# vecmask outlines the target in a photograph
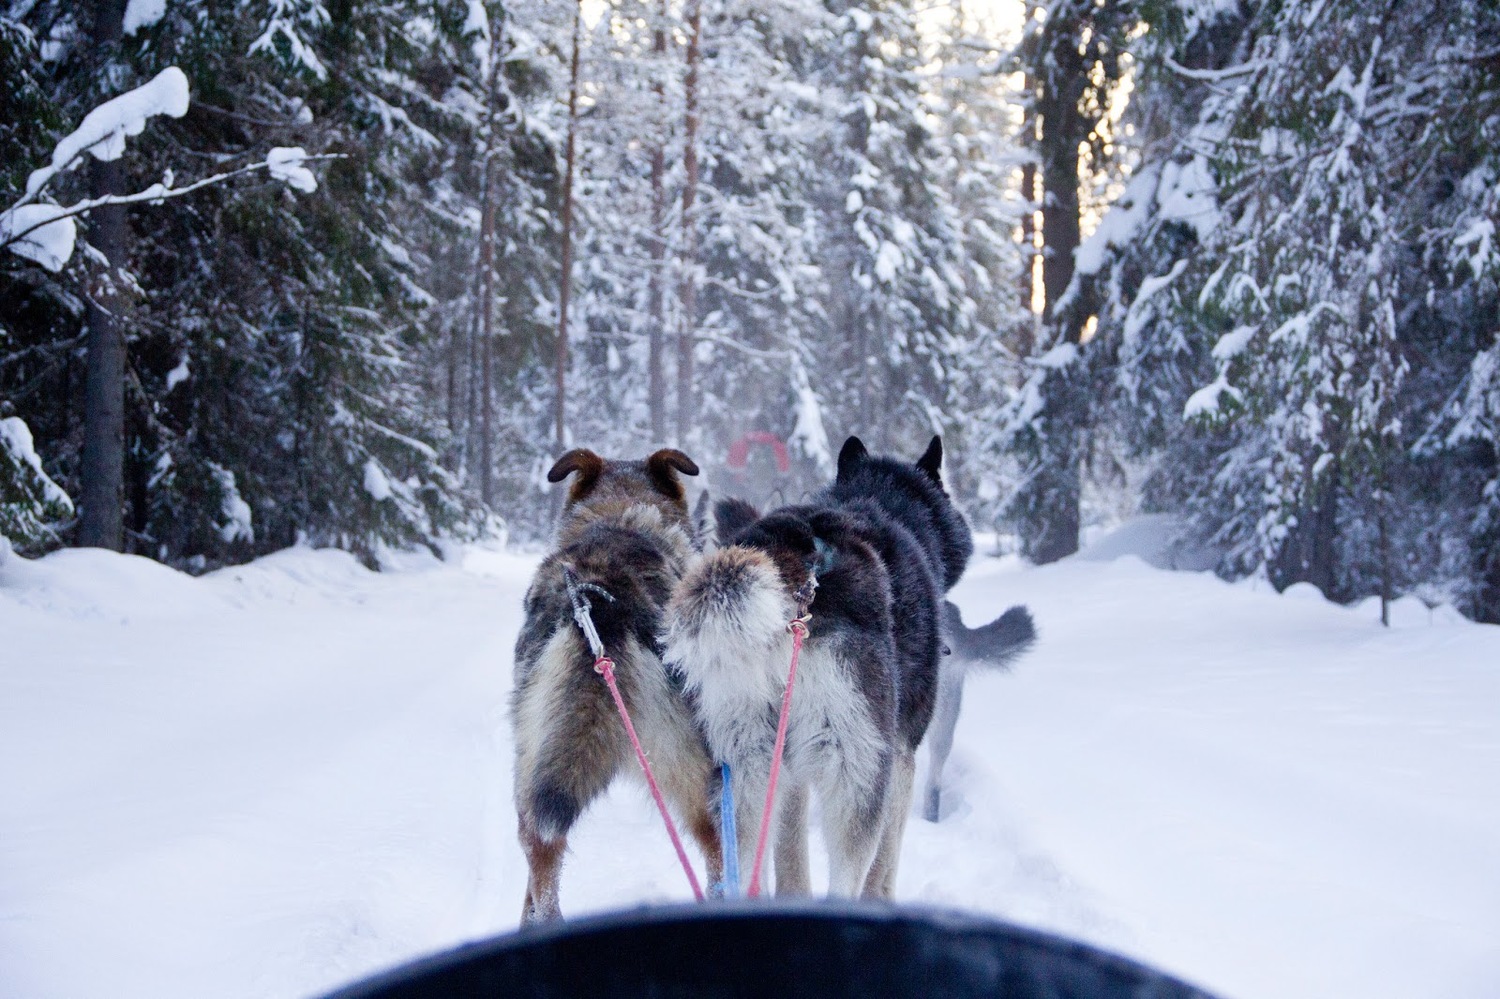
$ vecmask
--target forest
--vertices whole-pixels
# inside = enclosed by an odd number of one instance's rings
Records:
[[[839,441],[857,432],[876,450],[917,455],[934,433],[945,438],[949,486],[973,523],[1040,564],[1072,555],[1086,531],[1138,512],[1171,515],[1182,545],[1227,578],[1262,575],[1278,588],[1309,582],[1335,601],[1411,596],[1500,623],[1500,7],[1491,0],[388,0],[3,0],[0,30],[0,546],[30,557],[63,546],[108,547],[198,573],[299,544],[347,549],[372,566],[387,552],[504,534],[521,542],[545,537],[556,507],[544,471],[569,446],[629,457],[669,444],[694,456],[710,493],[792,501],[827,480]]]

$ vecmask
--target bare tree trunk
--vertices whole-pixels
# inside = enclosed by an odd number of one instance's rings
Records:
[[[555,377],[555,444],[559,454],[566,446],[566,373],[568,362],[568,318],[573,260],[573,190],[575,170],[578,121],[577,108],[580,74],[582,22],[582,0],[578,0],[575,10],[571,58],[568,118],[565,158],[565,172],[562,196],[562,224],[561,265]]]
[[[1036,162],[1028,162],[1023,165],[1021,173],[1021,195],[1026,207],[1023,213],[1021,228],[1024,267],[1020,279],[1021,307],[1028,313],[1033,311],[1037,296],[1036,262],[1040,254],[1037,244],[1039,234],[1036,217],[1040,200],[1037,188],[1039,176]],[[1037,321],[1023,328],[1020,341],[1016,345],[1018,356],[1029,357],[1036,345]],[[1022,133],[1030,132],[1029,141],[1034,146],[1039,142],[1040,134],[1038,116],[1033,108],[1025,121]],[[1023,92],[1033,92],[1032,77],[1028,74],[1024,77]]]
[[[1044,245],[1043,282],[1047,314],[1054,322],[1060,319],[1052,311],[1072,279],[1074,268],[1074,255],[1081,241],[1078,187],[1078,147],[1087,134],[1088,124],[1076,110],[1082,94],[1085,69],[1075,47],[1060,44],[1053,49],[1059,65],[1054,68],[1053,90],[1045,94],[1039,103],[1042,110],[1040,152],[1044,192],[1042,228]],[[1063,333],[1068,342],[1077,343],[1082,329],[1073,322]]]
[[[497,146],[500,60],[500,26],[492,29],[489,72],[487,83],[486,138],[478,269],[478,316],[477,359],[471,344],[471,361],[478,359],[479,371],[470,370],[471,396],[476,374],[479,384],[479,475],[481,501],[488,506],[493,502],[493,353],[495,191],[497,183],[494,159]]]
[[[1390,496],[1388,483],[1383,468],[1376,500],[1378,505],[1377,523],[1379,540],[1381,619],[1382,626],[1390,627],[1390,608],[1394,591],[1393,578],[1394,568],[1389,531],[1389,507]]]
[[[126,261],[127,226],[124,206],[110,204],[92,211],[90,243],[107,261],[89,290],[86,314],[87,337],[84,430],[81,464],[80,520],[77,541],[81,546],[123,550],[124,426],[124,387],[127,358],[121,312],[125,301],[120,276]],[[112,57],[122,35],[125,0],[100,0],[95,9],[91,40],[103,63]],[[91,163],[90,193],[93,198],[124,193],[123,170],[120,161]]]
[[[1045,306],[1041,326],[1051,344],[1080,343],[1081,324],[1054,311],[1074,273],[1074,252],[1080,244],[1078,149],[1092,127],[1079,106],[1089,83],[1082,48],[1088,29],[1077,10],[1064,5],[1050,9],[1038,42],[1040,53],[1028,80],[1033,86],[1034,137],[1042,184],[1043,288]],[[1080,526],[1081,463],[1087,400],[1077,364],[1047,372],[1042,385],[1044,441],[1038,460],[1038,472],[1029,480],[1020,529],[1023,555],[1041,565],[1077,552]]]
[[[653,443],[664,442],[666,434],[666,391],[664,367],[665,314],[663,289],[666,246],[665,133],[652,149],[651,170],[651,186],[652,192],[650,245],[649,304],[650,323],[648,364],[650,425]],[[665,69],[664,57],[667,50],[666,18],[668,14],[664,0],[660,22],[654,31],[653,50],[657,57],[655,69],[658,75],[654,88],[658,110],[663,112],[660,127],[666,132],[664,85],[660,75]]]
[[[699,175],[697,136],[699,125],[698,93],[701,34],[701,0],[690,0],[688,11],[688,35],[687,66],[684,84],[685,115],[684,120],[684,186],[682,206],[683,245],[682,249],[681,308],[677,379],[678,411],[677,444],[686,448],[694,419],[694,357],[697,295],[696,272],[697,235],[694,209]]]

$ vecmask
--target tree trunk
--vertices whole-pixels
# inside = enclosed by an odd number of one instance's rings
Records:
[[[555,376],[555,443],[557,452],[561,453],[566,448],[566,373],[568,362],[568,318],[573,260],[572,230],[573,226],[573,190],[576,154],[577,112],[580,72],[583,0],[578,0],[575,9],[572,45],[564,179],[562,197],[562,225],[561,264]]]
[[[1054,321],[1061,319],[1053,311],[1073,277],[1075,252],[1081,241],[1078,187],[1079,146],[1088,134],[1089,123],[1080,114],[1077,106],[1083,95],[1086,69],[1074,38],[1076,25],[1058,24],[1058,36],[1050,47],[1055,60],[1038,103],[1040,114],[1039,158],[1043,182],[1043,282],[1047,316]],[[1067,342],[1077,343],[1082,329],[1075,323],[1070,323],[1062,332]]]
[[[696,263],[697,235],[694,209],[699,178],[699,163],[696,143],[699,124],[698,90],[701,34],[701,0],[690,0],[688,11],[688,34],[687,65],[684,86],[685,109],[684,126],[684,186],[682,206],[682,273],[680,289],[681,308],[677,379],[678,412],[677,445],[686,448],[694,419],[694,358],[696,315]]]
[[[124,434],[124,386],[127,358],[121,312],[125,301],[120,276],[126,262],[127,226],[124,206],[100,206],[91,213],[90,243],[108,262],[91,283],[86,309],[87,350],[78,545],[121,551],[123,546]],[[103,65],[115,54],[123,30],[124,0],[104,0],[95,7],[92,40]],[[124,194],[124,174],[120,161],[91,162],[90,194],[94,197]]]
[[[1051,329],[1046,341],[1056,346],[1080,343],[1081,324],[1055,310],[1074,273],[1074,253],[1080,242],[1078,151],[1091,126],[1078,107],[1087,86],[1087,67],[1080,51],[1085,30],[1077,12],[1065,7],[1053,7],[1042,29],[1038,65],[1033,68],[1035,129],[1033,135],[1042,183],[1043,291],[1045,302],[1042,327]],[[1019,525],[1024,555],[1041,565],[1077,552],[1080,523],[1081,453],[1088,398],[1079,380],[1084,376],[1081,362],[1047,368],[1041,390],[1045,402],[1038,421],[1041,438],[1036,470],[1020,505],[1027,511]]]
[[[655,445],[664,442],[666,434],[666,391],[664,367],[665,314],[663,289],[666,246],[665,134],[652,149],[651,168],[651,187],[652,191],[648,307],[650,317],[648,367],[649,394],[648,399],[652,440]],[[664,86],[660,74],[664,72],[667,43],[666,21],[668,14],[664,1],[661,20],[654,33],[653,51],[657,56],[655,70],[658,75],[654,87],[658,111],[663,112],[660,125],[664,133],[666,126]]]
[[[492,33],[489,73],[487,83],[486,138],[478,267],[477,344],[471,346],[470,386],[477,380],[479,384],[478,457],[481,501],[488,507],[493,500],[493,352],[495,191],[497,183],[494,159],[497,146],[500,58],[500,28],[498,23]],[[473,361],[478,361],[478,372],[472,368]]]
[[[1342,597],[1337,585],[1337,521],[1340,463],[1336,460],[1314,486],[1312,492],[1299,509],[1297,523],[1292,527],[1271,566],[1271,582],[1279,591],[1299,582],[1309,582],[1332,601]]]

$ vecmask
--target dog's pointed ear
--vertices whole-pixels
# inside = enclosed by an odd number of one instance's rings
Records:
[[[699,474],[700,470],[696,463],[684,453],[675,449],[661,449],[650,455],[645,462],[648,474],[657,490],[672,499],[681,500],[685,498],[685,491],[676,473],[680,472],[684,474],[695,476]]]
[[[574,449],[567,452],[559,458],[547,474],[548,481],[552,483],[560,482],[570,474],[577,472],[578,476],[574,481],[569,492],[569,500],[575,502],[583,498],[593,487],[604,470],[605,464],[604,459],[588,449]]]
[[[845,442],[840,451],[837,464],[836,481],[844,481],[851,475],[855,469],[868,455],[867,449],[857,436],[850,436]]]
[[[916,461],[916,468],[924,473],[935,483],[941,485],[941,469],[943,454],[942,444],[940,436],[934,436],[924,454]]]
[[[728,498],[719,501],[714,507],[716,530],[716,537],[721,545],[728,545],[734,536],[760,518],[759,511],[744,499]]]

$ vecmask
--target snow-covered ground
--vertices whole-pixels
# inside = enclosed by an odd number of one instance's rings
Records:
[[[142,559],[83,550],[0,562],[0,995],[22,999],[292,997],[313,994],[408,957],[515,926],[526,872],[514,836],[506,697],[520,600],[535,557],[484,549],[375,575],[338,552],[297,549],[194,580]],[[940,825],[912,819],[897,891],[903,899],[974,909],[1096,942],[1180,974],[1232,999],[1448,999],[1500,996],[1500,631],[1411,603],[1397,605],[1394,628],[1381,629],[1375,608],[1341,609],[1310,594],[1157,569],[1129,556],[1035,568],[979,557],[955,594],[971,624],[1019,601],[1032,606],[1042,639],[1013,675],[972,675],[949,774],[949,808]],[[563,906],[572,915],[689,894],[643,790],[621,785],[580,824],[564,875]]]

